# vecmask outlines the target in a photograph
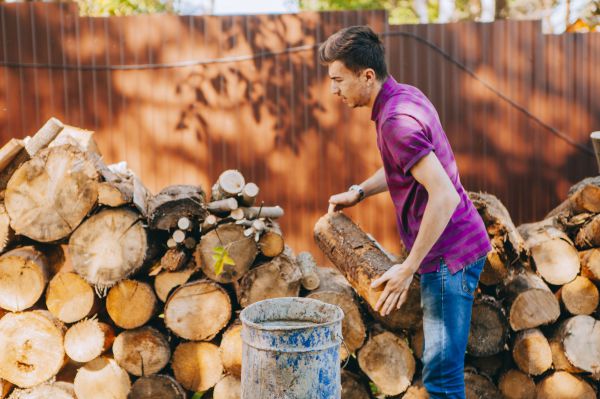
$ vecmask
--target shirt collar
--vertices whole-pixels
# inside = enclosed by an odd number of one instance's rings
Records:
[[[390,74],[384,82],[381,87],[374,102],[372,110],[371,118],[374,122],[379,117],[382,107],[393,94],[393,88],[398,84]]]

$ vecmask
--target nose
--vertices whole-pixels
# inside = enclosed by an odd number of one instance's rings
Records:
[[[335,82],[332,82],[331,85],[330,89],[332,94],[337,95],[341,94],[339,88]]]

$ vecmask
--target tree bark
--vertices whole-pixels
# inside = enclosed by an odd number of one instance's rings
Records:
[[[507,300],[510,308],[508,317],[511,328],[515,331],[523,330],[553,323],[560,315],[560,308],[558,300],[543,281],[536,275],[530,272],[515,274],[509,278],[505,287]]]
[[[540,222],[527,224],[519,226],[519,230],[525,239],[530,251],[538,272],[546,282],[556,285],[561,285],[571,281],[578,275],[580,268],[580,263],[578,254],[572,242],[566,234],[553,226],[552,221],[548,219]]]
[[[574,366],[569,360],[566,356],[564,347],[560,337],[554,337],[548,340],[551,348],[553,361],[553,367],[555,370],[566,371],[573,374],[578,373],[584,373],[585,371]]]
[[[579,255],[581,263],[581,275],[591,280],[596,283],[600,283],[600,248],[595,248],[579,252]]]
[[[10,248],[17,242],[18,238],[14,231],[10,225],[10,218],[6,209],[4,205],[0,203],[0,254]]]
[[[532,378],[528,375],[517,369],[511,369],[504,373],[499,380],[498,387],[503,396],[507,399],[536,399],[536,385]]]
[[[548,341],[539,329],[528,329],[519,333],[515,340],[512,351],[515,362],[522,372],[535,376],[540,375],[549,369],[552,365],[552,352]]]
[[[211,388],[221,379],[223,372],[223,366],[221,361],[218,347],[212,343],[204,342],[186,342],[177,346],[174,353],[172,361],[172,367],[176,380],[181,383],[184,388],[193,391],[205,391]]]
[[[0,374],[2,378],[22,388],[29,388],[39,384],[55,376],[63,365],[65,355],[63,343],[64,326],[47,312],[37,311],[18,313],[9,313],[0,319],[0,347],[4,349],[0,353]]]
[[[261,300],[272,298],[298,296],[300,291],[300,281],[302,277],[300,270],[293,258],[289,256],[284,252],[267,263],[254,268],[249,271],[235,284],[235,288],[238,301],[241,307],[246,307],[251,304]]]
[[[377,387],[380,392],[385,395],[398,395],[406,391],[410,385],[415,371],[415,361],[408,345],[405,340],[390,332],[384,331],[384,332],[372,335],[358,353],[358,362],[361,369]]]
[[[316,272],[323,283],[319,288],[310,292],[306,297],[315,299],[338,306],[344,311],[344,318],[342,321],[342,335],[345,343],[340,350],[340,359],[344,360],[363,346],[366,338],[366,325],[362,316],[359,304],[351,287],[340,273],[334,269],[317,267]]]
[[[180,248],[173,248],[167,250],[163,256],[160,261],[162,269],[171,272],[178,270],[187,264],[189,257],[188,253],[184,250]]]
[[[567,399],[593,399],[597,398],[595,390],[583,379],[575,376],[563,371],[559,371],[545,377],[545,378],[538,383],[536,399],[552,399],[556,398]]]
[[[164,317],[165,325],[177,335],[185,339],[199,341],[212,339],[228,324],[232,311],[230,298],[226,291],[219,285],[209,280],[199,280],[180,286],[171,294],[164,307]]]
[[[233,224],[226,224],[218,227],[202,236],[199,244],[196,248],[195,255],[196,263],[201,265],[202,270],[206,276],[215,281],[222,283],[228,283],[239,280],[250,268],[255,259],[258,251],[256,243],[253,238],[244,236],[244,227]],[[233,260],[234,265],[224,264],[222,271],[218,276],[215,272],[215,267],[216,261],[213,256],[217,247],[223,247]]]
[[[591,373],[596,376],[600,376],[600,322],[592,317],[585,315],[578,315],[566,320],[561,324],[554,337],[554,339],[560,342],[564,349],[564,353],[566,358],[570,364],[577,368]]]
[[[467,351],[470,355],[481,357],[495,355],[503,350],[509,334],[509,328],[504,311],[501,305],[495,298],[488,296],[483,296],[475,299],[473,306],[470,332],[467,347]]]
[[[131,374],[138,377],[155,374],[161,371],[169,362],[171,355],[169,344],[166,338],[158,330],[147,326],[137,329],[125,331],[117,336],[112,347],[114,358],[117,363],[124,369]]]
[[[587,178],[572,186],[568,194],[568,198],[556,208],[551,211],[545,218],[555,217],[563,213],[572,214],[577,214],[587,212],[596,213],[600,212],[600,176]]]
[[[186,399],[187,395],[180,383],[170,376],[166,375],[152,375],[150,376],[144,376],[138,379],[133,385],[128,399],[156,399],[160,398],[177,399]]]
[[[241,399],[241,383],[240,378],[235,376],[227,375],[218,382],[215,386],[213,392],[213,399]]]
[[[0,256],[0,307],[10,311],[21,311],[32,307],[42,295],[49,279],[64,261],[64,254],[60,246],[48,247],[47,254],[42,251],[41,247],[27,246],[12,250]],[[56,252],[54,256],[50,251]]]
[[[67,331],[64,338],[64,345],[66,353],[72,360],[81,363],[86,363],[98,357],[107,351],[112,346],[115,336],[113,328],[109,325],[105,323],[99,322],[95,319],[86,319],[70,327]]]
[[[242,325],[237,319],[224,333],[219,348],[224,369],[232,375],[239,378],[241,377],[242,359],[242,352],[243,342],[241,337]]]
[[[74,381],[74,388],[78,399],[126,399],[131,389],[131,383],[127,372],[118,365],[115,360],[105,357],[99,357],[82,366],[78,371]]]
[[[192,220],[203,221],[207,214],[205,202],[205,194],[200,186],[182,185],[175,185],[167,187],[149,200],[148,207],[149,228],[153,229],[164,230],[171,230],[175,229],[180,218],[185,217]]]
[[[568,313],[572,315],[589,315],[597,309],[599,302],[599,294],[598,289],[587,277],[577,276],[576,279],[562,286],[556,293],[557,298],[564,306]]]
[[[41,242],[54,242],[69,236],[89,213],[96,203],[98,192],[98,175],[94,163],[83,153],[74,147],[69,145],[44,149],[29,161],[22,165],[12,176],[7,186],[5,196],[5,205],[11,220],[11,225],[15,232]]]
[[[123,280],[109,290],[106,301],[106,309],[113,322],[118,326],[125,329],[133,329],[141,326],[148,322],[154,314],[156,309],[157,301],[156,295],[149,284],[143,282],[132,280]]]
[[[600,246],[600,215],[596,215],[589,220],[586,224],[581,227],[578,232],[575,239],[575,245],[580,249],[586,249]]]
[[[126,173],[104,173],[104,181],[100,183],[98,193],[98,204],[114,207],[120,207],[129,204],[133,204],[143,217],[147,217],[148,213],[148,203],[151,197],[151,193],[143,184],[138,177],[133,174],[129,169]]]
[[[410,286],[407,300],[400,309],[383,318],[375,314],[373,309],[383,290],[382,285],[376,289],[371,289],[371,283],[391,267],[393,263],[383,251],[355,224],[341,212],[324,215],[316,224],[314,230],[315,240],[321,249],[332,262],[342,273],[350,284],[369,306],[372,314],[387,327],[391,329],[407,329],[416,328],[422,318],[422,312],[420,306],[420,291],[418,278],[414,277]]]
[[[66,323],[73,323],[93,314],[100,306],[93,289],[83,278],[76,274],[71,272],[62,272],[54,276],[48,285],[46,292],[46,306],[53,316]]]
[[[141,268],[150,249],[147,233],[142,218],[137,212],[124,208],[105,209],[87,219],[75,232],[69,240],[69,249],[73,269],[89,283],[101,289],[110,287],[129,276]]]

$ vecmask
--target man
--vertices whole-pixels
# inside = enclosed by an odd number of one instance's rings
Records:
[[[356,26],[341,30],[330,37],[319,48],[320,61],[328,66],[332,92],[341,98],[351,108],[370,107],[376,127],[376,139],[384,166],[360,185],[354,185],[346,192],[331,196],[329,212],[358,204],[364,198],[389,190],[395,207],[399,233],[409,253],[405,261],[392,267],[371,285],[375,288],[385,283],[385,287],[375,309],[385,316],[403,304],[415,271],[421,274],[421,304],[424,316],[424,329],[423,382],[431,398],[465,398],[464,374],[464,357],[469,331],[473,297],[486,256],[491,248],[484,224],[461,184],[454,156],[434,106],[417,88],[396,82],[387,72],[383,46],[377,35],[367,26]]]

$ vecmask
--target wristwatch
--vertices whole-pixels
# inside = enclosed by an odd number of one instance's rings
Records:
[[[360,185],[356,185],[356,184],[349,187],[348,191],[357,191],[359,194],[359,201],[363,201],[361,200],[364,199],[365,195],[365,193],[363,189]]]

